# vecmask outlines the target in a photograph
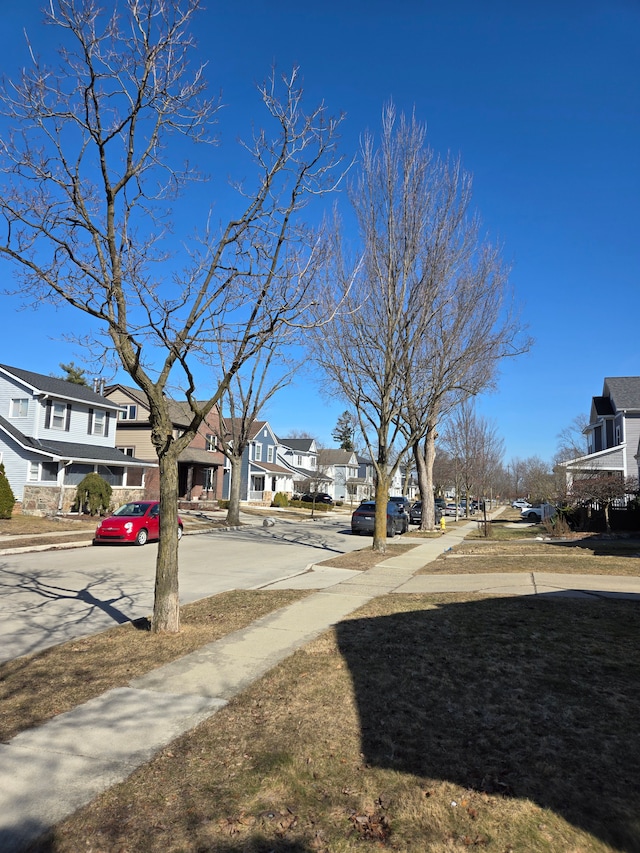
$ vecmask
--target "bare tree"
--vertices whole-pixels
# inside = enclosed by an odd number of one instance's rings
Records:
[[[170,202],[201,175],[190,165],[190,146],[211,141],[210,128],[218,105],[205,97],[204,68],[198,64],[191,28],[201,0],[122,0],[111,13],[93,0],[52,0],[46,17],[61,39],[59,66],[45,66],[34,53],[19,78],[0,89],[0,107],[14,128],[0,140],[0,209],[5,227],[0,239],[0,255],[15,265],[25,300],[67,303],[87,315],[102,333],[103,358],[111,352],[148,399],[153,442],[158,456],[160,477],[161,535],[157,558],[153,631],[179,630],[177,514],[177,459],[243,364],[256,355],[280,325],[299,322],[306,314],[318,244],[299,220],[300,207],[334,182],[336,122],[328,117],[323,104],[306,114],[296,72],[280,82],[275,76],[258,88],[269,126],[243,146],[256,174],[254,186],[238,185],[238,209],[218,228],[209,225],[209,211],[202,211],[203,231],[194,246],[172,233]],[[218,340],[233,354],[224,373],[216,376],[207,402],[196,402],[194,364],[198,357],[210,364]],[[183,435],[174,437],[165,389],[181,389],[193,415]],[[184,245],[180,258],[171,254]]]
[[[556,454],[554,458],[554,463],[557,464],[587,455],[588,451],[586,436],[584,431],[588,423],[588,418],[583,414],[579,414],[573,418],[570,424],[561,430],[557,437],[559,442]]]
[[[339,243],[335,268],[331,270],[331,278],[342,283],[354,281],[347,314],[342,314],[330,337],[325,335],[319,343],[320,357],[333,382],[358,413],[360,428],[373,459],[377,477],[375,550],[384,550],[386,496],[394,467],[390,462],[390,450],[395,445],[398,460],[413,447],[423,505],[423,526],[434,526],[433,469],[437,428],[440,417],[461,401],[491,385],[500,359],[526,349],[528,341],[517,343],[521,329],[511,310],[507,278],[498,249],[481,239],[479,219],[471,215],[471,180],[457,161],[442,161],[426,144],[426,129],[414,119],[397,118],[392,104],[384,109],[380,144],[377,150],[370,134],[364,138],[360,178],[351,191],[351,201],[359,226],[363,247],[360,267],[347,261]]]
[[[441,443],[456,461],[457,478],[466,499],[466,515],[469,515],[471,496],[481,497],[489,494],[491,482],[500,465],[504,449],[504,443],[497,433],[497,426],[475,412],[473,400],[467,400],[454,410],[446,420],[441,438]]]
[[[359,430],[374,465],[376,484],[376,514],[373,549],[382,552],[386,549],[386,511],[390,485],[394,474],[413,437],[401,435],[399,420],[405,388],[406,368],[429,320],[430,302],[424,303],[418,296],[418,285],[430,275],[423,265],[428,231],[426,193],[433,156],[424,146],[424,130],[416,123],[401,118],[398,133],[394,128],[396,120],[394,107],[390,105],[383,111],[383,126],[379,149],[370,133],[363,137],[359,177],[350,186],[349,197],[359,228],[362,247],[358,258],[352,261],[342,243],[340,222],[335,227],[333,265],[327,269],[324,311],[336,306],[335,285],[340,294],[349,286],[349,293],[330,331],[316,336],[316,355],[338,395],[347,400],[358,419]]]
[[[220,411],[220,435],[224,437],[220,448],[230,463],[230,485],[227,523],[233,526],[240,525],[240,508],[243,454],[253,438],[253,426],[261,410],[275,394],[291,381],[293,371],[282,364],[283,358],[281,347],[285,342],[278,335],[264,345],[254,357],[246,361],[242,368],[235,373],[223,392],[222,398],[228,418]],[[219,348],[220,364],[225,372],[230,372],[226,366],[224,347]]]
[[[638,492],[638,480],[634,477],[624,478],[621,472],[605,472],[595,469],[590,472],[583,472],[573,480],[571,487],[571,497],[573,501],[581,503],[587,507],[590,516],[594,505],[603,510],[606,533],[611,532],[610,515],[610,509],[615,502],[619,502]]]

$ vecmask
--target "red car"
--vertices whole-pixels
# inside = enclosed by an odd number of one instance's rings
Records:
[[[157,540],[159,536],[159,513],[160,509],[158,501],[134,501],[121,506],[113,515],[103,520],[97,527],[93,541],[94,545],[105,542],[131,542],[142,546],[149,540]],[[178,540],[183,536],[183,521],[178,517]]]

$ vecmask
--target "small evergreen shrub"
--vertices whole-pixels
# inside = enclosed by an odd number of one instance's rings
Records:
[[[111,485],[98,474],[93,472],[86,475],[78,485],[76,496],[76,503],[79,512],[88,512],[92,516],[107,511],[110,504],[112,489]]]
[[[277,492],[274,496],[273,500],[271,505],[275,507],[286,507],[289,505],[289,501],[287,495],[281,492]]]
[[[0,463],[0,518],[5,519],[11,519],[13,508],[15,504],[16,500],[6,476],[3,463]]]

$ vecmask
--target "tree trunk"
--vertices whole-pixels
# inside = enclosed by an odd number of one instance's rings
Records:
[[[387,506],[389,498],[389,490],[390,482],[385,468],[377,471],[375,494],[375,523],[372,550],[381,553],[386,553],[387,525]]]
[[[422,515],[420,527],[420,531],[433,531],[435,527],[435,512],[433,478],[433,471],[436,453],[435,446],[436,431],[435,424],[431,422],[428,427],[424,442],[423,450],[417,443],[414,448],[422,505]]]
[[[178,566],[178,478],[177,452],[170,444],[168,450],[159,457],[160,510],[160,536],[157,551],[154,606],[152,622],[152,632],[157,633],[177,633],[180,629]]]
[[[236,527],[240,525],[240,507],[241,485],[242,457],[232,455],[230,459],[231,469],[229,474],[231,478],[229,497],[229,503],[226,521],[228,525]]]

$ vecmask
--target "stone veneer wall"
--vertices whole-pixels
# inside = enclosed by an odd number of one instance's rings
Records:
[[[56,486],[25,485],[22,503],[22,514],[40,516],[54,515],[59,512],[69,513],[76,500],[77,487],[73,486],[63,487],[62,506],[59,510],[60,488]],[[138,488],[114,487],[111,498],[111,508],[115,509],[119,506],[129,501],[144,499],[144,488]]]

